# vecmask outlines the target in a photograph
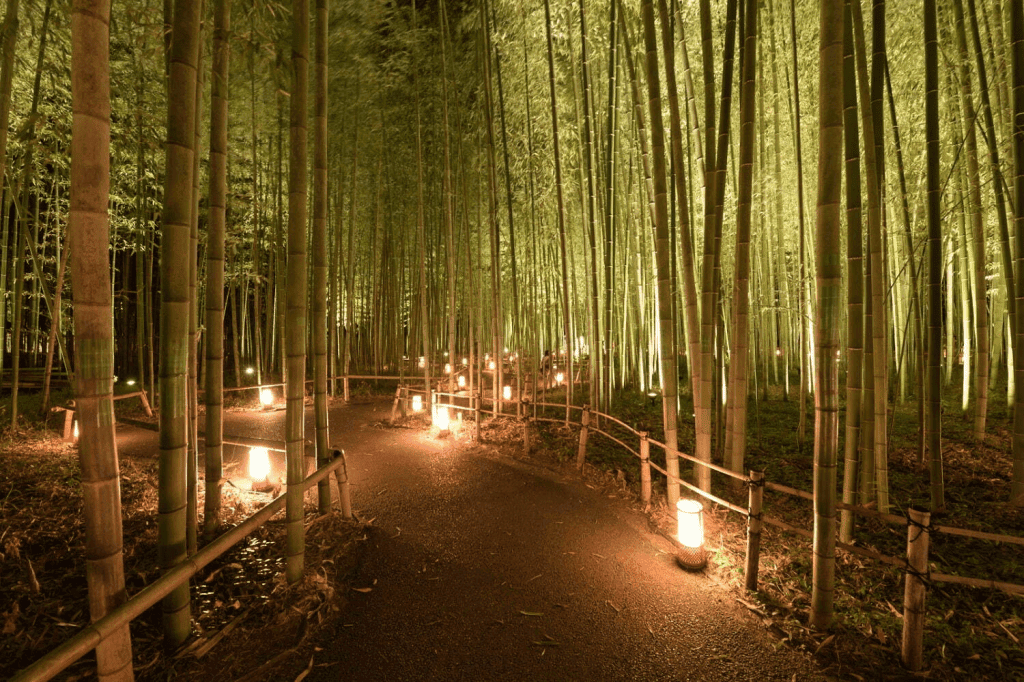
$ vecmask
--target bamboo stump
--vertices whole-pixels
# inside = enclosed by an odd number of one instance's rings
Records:
[[[650,459],[650,444],[648,438],[648,432],[642,431],[640,435],[641,482],[641,494],[645,512],[650,509],[652,490],[652,485]]]
[[[582,476],[586,455],[586,451],[589,434],[590,413],[589,406],[585,405],[583,408],[581,421],[582,427],[580,432],[577,461],[577,468]]]

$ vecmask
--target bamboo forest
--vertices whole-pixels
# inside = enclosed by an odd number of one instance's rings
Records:
[[[769,680],[1024,680],[1024,395],[1024,133],[1024,0],[129,0],[3,0],[0,44],[0,678],[19,680]]]

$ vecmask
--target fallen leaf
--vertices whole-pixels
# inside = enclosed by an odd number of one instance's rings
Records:
[[[521,614],[526,616],[535,617],[539,617],[543,616],[543,612],[536,612],[520,611]]]
[[[372,591],[372,588],[368,587],[364,588],[352,588],[353,591],[356,591],[362,593],[368,593]]]

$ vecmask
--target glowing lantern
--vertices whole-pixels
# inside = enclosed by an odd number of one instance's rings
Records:
[[[556,383],[561,384],[564,380],[564,376],[563,372],[558,372],[555,377]]]
[[[782,350],[781,348],[777,348],[775,353],[777,358],[782,356]]]
[[[452,372],[452,367],[451,363],[446,363],[445,368],[445,373],[447,374],[451,374]]]
[[[128,386],[134,386],[136,383],[137,382],[133,379],[130,379],[126,382]]]
[[[249,449],[249,473],[250,477],[254,483],[266,480],[270,473],[270,462],[268,449],[264,447],[254,447]]]
[[[677,503],[677,539],[680,546],[676,558],[678,563],[684,568],[691,570],[697,570],[703,568],[707,560],[704,548],[703,506],[700,502],[691,499],[680,499]]]
[[[504,400],[511,400],[512,396],[512,391],[511,386],[507,385],[503,387],[503,392],[502,392]]]
[[[466,384],[466,377],[461,375],[460,375],[457,380],[458,385],[460,388],[464,388]]]
[[[253,375],[255,371],[253,367],[247,367],[245,371],[246,375]]]
[[[414,395],[412,398],[412,408],[413,412],[421,412],[423,408],[423,397],[420,395]]]
[[[489,370],[495,370],[496,367],[496,363],[494,361],[490,361],[488,366]]]
[[[76,419],[73,424],[73,442],[77,442],[79,438],[79,427]]]
[[[462,359],[462,364],[464,365],[468,365],[468,358],[464,357]]]
[[[438,406],[434,408],[433,422],[440,432],[445,432],[449,430],[450,420],[449,410],[447,406]]]
[[[264,408],[268,408],[272,405],[274,401],[274,397],[272,392],[269,388],[265,388],[260,391],[260,401]]]

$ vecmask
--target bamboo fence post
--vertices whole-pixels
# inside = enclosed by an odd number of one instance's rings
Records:
[[[336,449],[333,453],[333,458],[342,458],[343,462],[335,469],[335,476],[339,492],[339,496],[342,509],[343,518],[347,519],[351,519],[353,515],[352,510],[350,485],[347,470],[347,460],[344,450],[340,449]]]
[[[153,415],[146,391],[143,388],[139,393],[142,404],[145,412],[147,416],[151,418]]]
[[[905,667],[912,672],[921,670],[923,666],[923,633],[925,621],[925,606],[926,588],[924,579],[928,570],[930,512],[911,507],[908,512],[907,566],[905,580],[904,605],[904,623],[902,639],[902,660]]]
[[[73,435],[73,431],[74,409],[70,408],[65,408],[65,417],[63,433],[63,442],[71,442],[74,440]]]
[[[586,451],[589,433],[590,413],[589,405],[584,405],[581,419],[582,427],[580,432],[577,462],[577,468],[582,475],[586,456]]]
[[[400,403],[400,412],[403,419],[408,418],[409,408],[409,391],[408,386],[399,385],[399,390],[402,396]]]
[[[482,397],[482,393],[479,389],[474,396],[474,415],[475,429],[474,427],[475,440],[479,442],[481,439],[481,417]]]
[[[749,475],[748,530],[745,575],[745,590],[750,591],[756,591],[757,587],[762,524],[761,516],[764,485],[764,471],[750,470]]]
[[[531,450],[530,433],[530,418],[522,419],[523,437],[523,452],[524,456],[529,456]]]
[[[393,423],[395,422],[401,395],[401,387],[399,386],[396,390],[391,413],[390,418],[390,422]]]
[[[647,431],[640,431],[640,438],[641,481],[641,494],[646,512],[650,507],[652,489],[650,458],[650,444]]]

